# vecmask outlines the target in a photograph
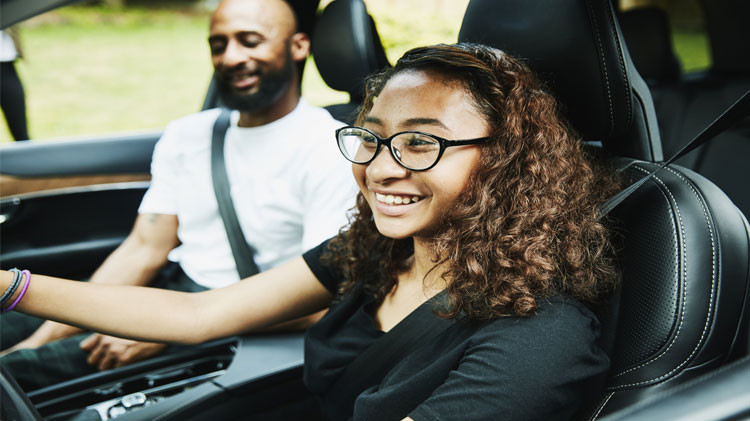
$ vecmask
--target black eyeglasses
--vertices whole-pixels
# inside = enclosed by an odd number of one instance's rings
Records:
[[[464,140],[448,140],[426,133],[415,131],[405,131],[394,134],[387,138],[383,138],[364,128],[353,126],[346,126],[336,130],[336,136],[339,149],[347,160],[359,164],[366,164],[374,160],[382,145],[386,146],[395,160],[404,168],[414,171],[425,171],[435,166],[447,147],[477,144],[487,141],[490,137],[486,137]]]

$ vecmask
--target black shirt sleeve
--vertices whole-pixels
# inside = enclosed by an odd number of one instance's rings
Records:
[[[302,257],[312,272],[326,289],[334,295],[336,294],[338,285],[341,281],[341,275],[333,268],[324,264],[321,260],[322,255],[328,250],[328,246],[331,239],[329,239],[304,253]]]

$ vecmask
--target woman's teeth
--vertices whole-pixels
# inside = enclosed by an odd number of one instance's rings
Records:
[[[395,204],[397,205],[404,204],[408,204],[418,202],[422,198],[418,196],[402,196],[386,195],[377,193],[375,194],[377,201],[385,203],[391,205]]]

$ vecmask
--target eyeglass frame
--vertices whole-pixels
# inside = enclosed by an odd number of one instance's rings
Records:
[[[339,128],[335,131],[337,144],[340,151],[347,160],[355,164],[359,164],[363,165],[371,163],[377,156],[380,151],[382,145],[386,146],[392,157],[399,165],[408,170],[417,172],[426,171],[434,167],[440,160],[446,148],[454,146],[460,146],[484,143],[491,138],[489,136],[477,138],[461,140],[449,140],[432,134],[419,131],[404,131],[398,132],[386,138],[381,137],[370,130],[362,127],[349,125]],[[440,146],[439,152],[434,162],[428,167],[421,169],[417,169],[411,168],[404,164],[394,153],[391,144],[392,139],[400,135],[410,133],[422,135],[437,140]],[[375,152],[371,158],[364,162],[356,162],[346,156],[342,148],[339,138],[339,133],[347,129],[355,129],[362,130],[370,134],[377,140],[377,144]]]

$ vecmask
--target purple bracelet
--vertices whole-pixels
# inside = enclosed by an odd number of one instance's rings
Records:
[[[27,290],[30,283],[31,275],[30,271],[26,270],[21,271],[22,276],[25,275],[25,282],[23,288],[18,296],[11,305],[7,308],[2,310],[3,313],[11,311],[21,300],[25,294]]]

